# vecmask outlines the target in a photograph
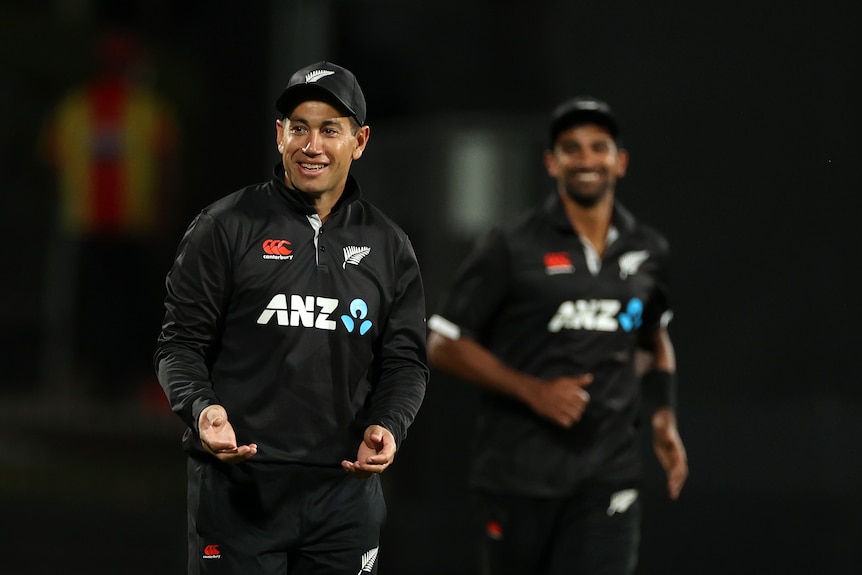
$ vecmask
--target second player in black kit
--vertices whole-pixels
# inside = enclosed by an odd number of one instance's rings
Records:
[[[668,243],[661,234],[636,220],[614,197],[616,182],[625,175],[629,155],[620,145],[619,125],[607,104],[586,96],[564,102],[552,115],[545,167],[557,186],[543,204],[509,225],[495,227],[481,240],[456,273],[439,309],[430,319],[428,348],[431,364],[479,386],[483,391],[476,422],[470,484],[477,496],[476,523],[480,572],[484,575],[628,575],[636,569],[641,515],[639,492],[642,469],[638,437],[642,394],[656,407],[651,419],[655,451],[667,473],[669,497],[677,499],[688,472],[686,454],[677,430],[675,415],[675,359],[667,328],[670,317]]]
[[[270,180],[236,191],[205,208],[188,227],[166,281],[165,317],[154,358],[158,376],[173,409],[188,426],[183,441],[188,454],[188,573],[267,574],[377,573],[379,536],[386,512],[379,476],[392,462],[424,398],[428,378],[424,294],[418,263],[407,235],[382,212],[362,198],[358,182],[348,173],[352,162],[361,157],[370,137],[364,96],[352,72],[331,63],[319,62],[295,72],[278,101],[275,144],[282,157]]]

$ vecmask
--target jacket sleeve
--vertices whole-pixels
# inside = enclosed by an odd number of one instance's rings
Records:
[[[655,262],[652,266],[652,273],[655,283],[654,290],[646,304],[643,320],[643,330],[650,338],[653,331],[662,327],[666,327],[672,317],[672,310],[670,294],[670,248],[668,242],[663,236],[658,235],[652,250]]]
[[[508,299],[511,286],[511,256],[506,236],[501,228],[492,228],[476,241],[467,256],[457,269],[441,300],[437,315],[458,327],[459,335],[471,338],[484,346],[488,346],[495,319],[499,316],[500,310]]]
[[[409,239],[405,238],[396,257],[396,281],[392,308],[378,345],[377,375],[372,382],[373,387],[370,415],[371,422],[378,423],[394,434],[396,445],[400,447],[407,434],[407,430],[415,418],[423,401],[430,373],[427,363],[425,315],[425,295],[418,262]]]
[[[166,278],[165,316],[157,341],[154,359],[156,373],[173,411],[197,434],[197,417],[205,407],[218,402],[210,378],[210,368],[218,351],[217,345],[230,290],[231,277],[226,237],[221,228],[208,213],[202,211],[189,226],[180,243],[175,260]]]

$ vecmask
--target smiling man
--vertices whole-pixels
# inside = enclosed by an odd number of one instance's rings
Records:
[[[641,514],[639,492],[642,469],[638,439],[642,394],[649,399],[655,451],[666,472],[668,495],[677,499],[688,474],[686,453],[675,422],[675,357],[666,326],[670,318],[667,241],[658,232],[639,222],[615,198],[616,183],[627,173],[628,153],[621,147],[619,124],[607,103],[587,96],[564,101],[552,114],[544,164],[555,185],[544,204],[511,223],[490,230],[458,270],[438,312],[429,319],[428,353],[431,364],[481,388],[483,398],[476,419],[470,482],[476,497],[475,523],[480,573],[487,575],[631,575],[637,563]],[[648,360],[643,378],[635,358]]]
[[[250,574],[377,573],[378,537],[387,512],[379,476],[391,463],[423,401],[429,373],[426,363],[424,290],[412,243],[398,225],[364,199],[349,167],[361,156],[370,138],[364,95],[352,72],[329,62],[319,62],[296,72],[277,101],[276,146],[281,157],[271,180],[243,188],[207,206],[187,228],[166,281],[165,316],[154,359],[159,379],[173,409],[188,426],[183,438],[188,455],[188,573]]]

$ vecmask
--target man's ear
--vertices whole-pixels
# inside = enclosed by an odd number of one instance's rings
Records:
[[[618,153],[617,168],[617,177],[621,178],[625,176],[629,163],[629,155],[626,149],[620,148],[617,153]]]
[[[370,139],[370,127],[366,125],[359,128],[356,135],[357,141],[357,147],[353,150],[352,158],[355,160],[359,159],[362,155]]]
[[[280,120],[276,120],[276,141],[278,150],[280,153],[283,152],[284,146],[284,126],[282,120],[278,119]]]

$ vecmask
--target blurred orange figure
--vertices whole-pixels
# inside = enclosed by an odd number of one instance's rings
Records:
[[[142,81],[146,62],[142,44],[134,36],[109,31],[96,42],[96,72],[89,82],[72,90],[61,100],[46,129],[44,143],[49,162],[55,170],[58,195],[55,245],[50,250],[45,289],[46,381],[56,389],[70,381],[92,386],[97,394],[113,398],[127,396],[152,372],[150,360],[161,313],[161,279],[154,265],[169,213],[165,206],[176,185],[177,128],[173,117],[164,101]]]

